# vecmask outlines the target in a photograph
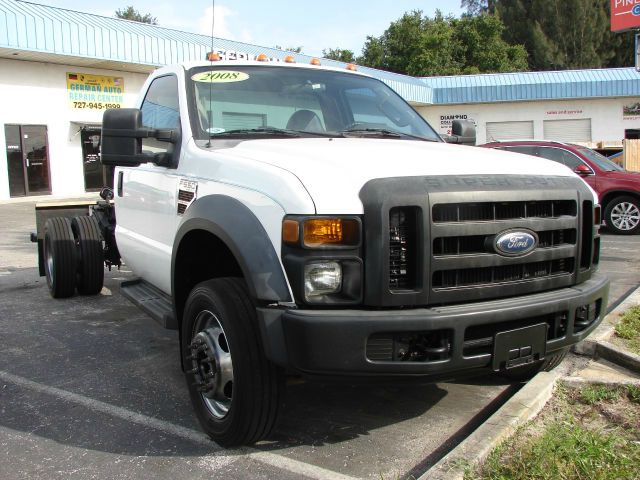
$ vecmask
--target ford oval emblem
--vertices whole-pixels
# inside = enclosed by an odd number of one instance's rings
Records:
[[[496,236],[495,245],[496,251],[500,254],[506,256],[520,256],[528,254],[535,249],[538,244],[538,238],[535,232],[527,230],[521,230],[511,230],[500,233]]]

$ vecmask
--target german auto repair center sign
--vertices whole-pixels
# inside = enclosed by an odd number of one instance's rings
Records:
[[[611,0],[611,31],[616,32],[637,28],[640,28],[640,0]]]

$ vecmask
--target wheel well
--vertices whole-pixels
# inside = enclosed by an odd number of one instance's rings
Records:
[[[178,323],[180,325],[186,300],[193,287],[202,281],[222,277],[244,277],[241,268],[231,251],[221,239],[209,232],[202,230],[193,230],[185,235],[179,245],[175,260],[173,285],[174,289],[174,301]]]
[[[620,196],[630,196],[634,198],[640,202],[640,196],[637,192],[629,191],[610,191],[605,194],[603,198],[599,199],[603,210],[603,214],[606,208],[608,203],[613,199]]]

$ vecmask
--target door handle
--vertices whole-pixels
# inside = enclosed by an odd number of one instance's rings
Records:
[[[30,163],[28,158],[25,159],[26,167],[28,168],[30,167]]]

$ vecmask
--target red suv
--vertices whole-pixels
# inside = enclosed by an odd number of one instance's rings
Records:
[[[636,234],[640,229],[640,173],[626,171],[621,167],[598,153],[586,147],[574,144],[551,141],[525,140],[517,141],[492,142],[481,146],[536,156],[562,163],[584,179],[597,193],[604,212],[604,219],[608,228],[617,234]]]

